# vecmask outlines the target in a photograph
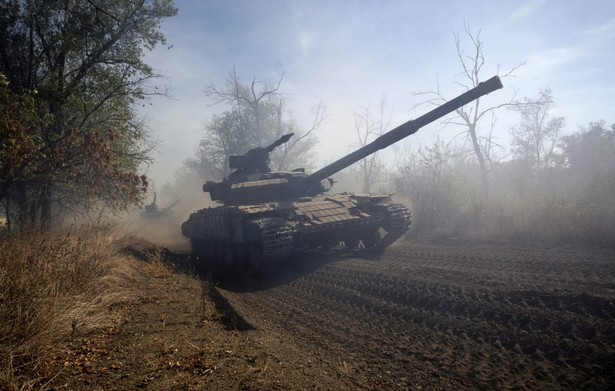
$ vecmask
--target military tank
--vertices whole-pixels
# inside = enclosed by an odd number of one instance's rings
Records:
[[[266,147],[255,148],[242,155],[229,157],[229,165],[233,172],[221,182],[207,181],[202,189],[223,205],[197,210],[181,226],[182,233],[191,240],[193,252],[203,262],[212,262],[217,268],[226,269],[230,268],[259,273],[287,261],[295,251],[341,248],[351,251],[380,250],[391,244],[410,228],[410,212],[405,205],[394,202],[389,194],[358,194],[346,193],[327,195],[335,181],[330,176],[368,156],[416,132],[422,127],[474,100],[502,87],[500,79],[496,76],[416,119],[409,121],[382,135],[374,141],[309,175],[302,169],[286,172],[272,172],[268,165],[270,152],[288,141],[293,134],[288,134]]]
[[[164,208],[160,208],[157,204],[156,199],[157,201],[157,193],[154,193],[154,197],[151,204],[145,205],[144,210],[140,215],[144,218],[152,219],[156,219],[158,218],[171,216],[173,213],[172,208],[181,200],[177,200],[170,205]]]

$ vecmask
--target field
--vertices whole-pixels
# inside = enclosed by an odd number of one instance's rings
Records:
[[[134,282],[138,297],[109,308],[109,315],[117,320],[113,326],[75,336],[51,361],[55,376],[47,386],[52,389],[218,389],[265,390],[274,389],[455,390],[472,389],[577,389],[607,390],[615,387],[615,251],[596,248],[558,248],[404,242],[388,249],[383,255],[370,259],[301,255],[273,276],[259,279],[237,277],[217,282],[186,272],[186,257],[166,250],[157,252],[155,263],[146,247],[130,247],[125,253],[148,265]],[[160,257],[172,265],[165,267]]]

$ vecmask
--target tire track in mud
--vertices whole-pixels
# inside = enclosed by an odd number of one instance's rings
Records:
[[[290,281],[251,292],[223,291],[233,305],[257,327],[271,328],[291,337],[301,346],[318,351],[335,366],[343,364],[342,374],[353,377],[358,387],[366,388],[407,388],[417,384],[430,388],[503,388],[536,389],[588,387],[598,389],[614,386],[615,338],[614,314],[615,280],[615,252],[600,250],[559,250],[421,245],[392,247],[378,261],[350,258],[321,266]]]

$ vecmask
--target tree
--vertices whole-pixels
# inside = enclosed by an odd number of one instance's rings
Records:
[[[564,186],[569,207],[565,233],[576,240],[580,239],[587,243],[597,243],[602,245],[615,246],[615,240],[613,234],[615,230],[615,204],[612,199],[615,192],[615,123],[608,126],[604,121],[590,122],[587,127],[583,127],[576,133],[562,137],[560,146],[565,164]]]
[[[255,147],[267,145],[285,134],[296,133],[289,142],[272,152],[271,160],[274,170],[283,170],[307,164],[312,157],[311,151],[317,141],[312,132],[319,128],[325,117],[325,107],[322,101],[313,109],[313,121],[309,129],[303,131],[290,119],[283,94],[279,91],[285,72],[279,67],[278,72],[279,78],[274,82],[267,80],[259,80],[253,79],[250,85],[244,84],[234,68],[222,88],[210,81],[205,93],[212,98],[215,104],[226,104],[230,109],[213,117],[206,127],[204,135],[194,156],[186,160],[185,165],[200,177],[221,178],[229,175],[228,156],[242,154]]]
[[[354,112],[355,129],[359,143],[359,147],[363,147],[387,131],[391,122],[391,113],[385,114],[387,104],[386,97],[382,97],[379,106],[379,110],[374,120],[372,117],[372,113],[368,105],[360,110],[362,111]],[[364,193],[370,193],[373,186],[382,175],[384,168],[382,161],[378,158],[378,153],[374,153],[358,162],[361,186]]]
[[[161,20],[177,13],[170,0],[151,1],[97,0],[81,1],[1,0],[0,5],[0,73],[5,75],[12,96],[32,96],[37,120],[30,123],[24,131],[36,144],[28,158],[29,164],[12,169],[9,175],[2,178],[2,202],[19,216],[19,225],[49,224],[52,207],[75,211],[102,205],[112,208],[120,208],[139,201],[147,184],[147,178],[139,174],[139,167],[150,160],[150,153],[153,147],[143,123],[136,115],[135,105],[149,95],[161,93],[150,82],[159,76],[143,60],[143,53],[166,41],[158,29]],[[10,156],[3,154],[0,158],[3,170],[9,163]]]
[[[214,115],[210,121],[206,126],[205,133],[199,144],[199,148],[195,151],[195,155],[187,159],[184,164],[191,171],[199,178],[222,178],[228,176],[229,172],[228,161],[229,156],[238,154],[242,151],[252,127],[252,123],[249,119],[244,117],[237,111],[227,111],[219,115]],[[250,144],[254,145],[254,141]]]
[[[440,230],[445,228],[453,222],[457,216],[456,199],[458,192],[454,190],[455,179],[453,169],[454,154],[451,148],[437,137],[432,147],[420,147],[416,155],[411,156],[407,161],[401,164],[395,182],[395,186],[398,192],[407,196],[413,200],[414,210],[416,217],[416,230]]]
[[[36,113],[33,93],[13,94],[9,88],[9,84],[4,75],[0,73],[0,130],[0,158],[0,202],[2,206],[2,211],[6,218],[8,228],[11,229],[13,222],[9,213],[12,208],[9,195],[19,183],[32,174],[36,168],[36,153],[42,144],[42,140],[31,133],[31,129],[38,127],[38,119]]]
[[[565,124],[564,117],[549,118],[550,114],[555,105],[550,89],[546,88],[539,91],[538,97],[534,99],[526,98],[523,99],[524,103],[513,107],[513,110],[518,111],[521,116],[521,121],[518,126],[511,129],[513,151],[513,155],[519,160],[523,161],[529,167],[539,170],[549,167],[554,161],[556,157],[555,150],[560,137],[560,132]]]
[[[489,196],[489,173],[490,153],[495,145],[491,132],[486,136],[479,134],[480,124],[483,119],[489,116],[491,117],[491,131],[496,121],[495,114],[497,110],[506,107],[513,107],[518,105],[513,96],[508,102],[488,107],[482,107],[480,98],[456,110],[456,117],[445,121],[445,125],[454,125],[466,128],[462,133],[471,143],[472,151],[478,162],[480,170],[482,197],[485,202]],[[480,37],[481,29],[475,35],[467,24],[462,31],[454,33],[457,56],[462,68],[461,79],[457,84],[467,91],[477,86],[484,79],[482,71],[486,61],[484,57],[484,44]],[[438,106],[447,100],[441,93],[439,88],[435,91],[423,92],[418,95],[427,94],[433,96],[426,102]],[[503,78],[512,76],[516,70],[525,63],[521,63],[513,67],[505,73],[501,74],[499,65],[497,73]],[[467,53],[464,44],[465,39],[470,42],[470,49]]]
[[[596,122],[590,122],[587,127],[583,127],[576,133],[570,135],[562,136],[560,145],[566,165],[577,175],[589,179],[598,175],[611,175],[615,173],[615,123],[607,127],[605,121],[598,121]]]

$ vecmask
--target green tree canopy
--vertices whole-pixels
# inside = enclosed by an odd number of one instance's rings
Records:
[[[15,166],[7,152],[0,154],[0,169],[3,173],[0,197],[8,216],[17,217],[20,225],[49,222],[54,207],[58,210],[86,210],[94,206],[123,207],[140,200],[148,181],[139,172],[140,165],[149,161],[153,144],[144,125],[135,112],[135,104],[149,95],[161,93],[152,82],[159,75],[143,61],[144,52],[166,42],[159,28],[161,20],[176,14],[172,0],[139,0],[135,1],[113,0],[0,0],[0,71],[5,77],[4,91],[19,100],[26,96],[32,99],[32,112],[38,120],[22,122],[24,134],[33,142],[25,148],[28,164]]]

